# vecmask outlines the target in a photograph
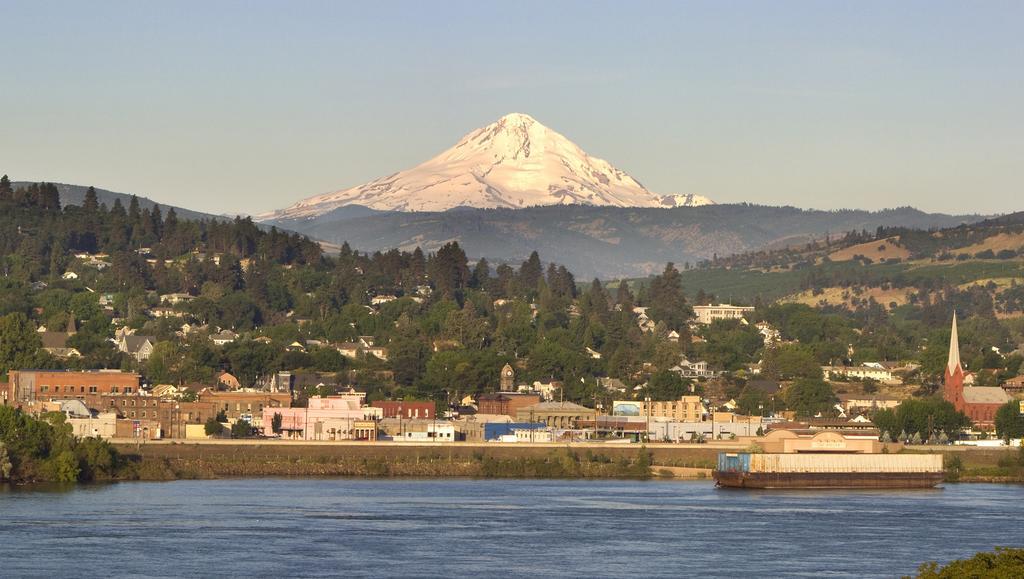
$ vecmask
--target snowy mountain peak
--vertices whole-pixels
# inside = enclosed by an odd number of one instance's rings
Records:
[[[442,211],[458,207],[497,208],[519,208],[542,205],[575,204],[628,207],[669,207],[702,205],[712,203],[707,197],[691,195],[658,195],[651,192],[629,175],[601,159],[589,155],[573,142],[524,113],[511,113],[482,128],[472,131],[443,153],[413,168],[355,187],[308,198],[282,210],[259,216],[260,220],[312,218],[345,205],[360,205],[379,210],[396,211]]]

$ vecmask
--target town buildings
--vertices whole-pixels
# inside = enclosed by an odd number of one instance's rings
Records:
[[[290,407],[292,399],[290,393],[279,393],[260,391],[221,391],[205,389],[198,393],[198,401],[211,404],[215,413],[224,412],[230,423],[242,419],[257,429],[267,426],[262,422],[266,412]]]
[[[613,401],[613,414],[617,416],[636,416],[675,420],[685,422],[698,422],[703,420],[709,411],[699,396],[682,396],[679,400],[663,401]]]
[[[315,396],[308,399],[308,407],[279,407],[264,406],[260,422],[266,435],[273,431],[275,415],[279,416],[280,426],[274,434],[281,434],[282,438],[302,440],[340,440],[365,439],[369,436],[367,422],[380,420],[383,414],[382,409],[362,406],[366,394],[358,392],[324,397]]]
[[[550,427],[564,429],[575,429],[581,421],[593,421],[596,416],[596,410],[570,402],[543,402],[520,408],[516,412],[516,420],[520,422],[542,423]]]

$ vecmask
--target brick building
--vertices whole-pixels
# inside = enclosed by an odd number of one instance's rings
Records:
[[[384,418],[396,418],[400,416],[406,419],[414,419],[418,418],[429,419],[434,419],[436,416],[436,409],[434,401],[403,401],[379,400],[371,403],[372,407],[382,409]]]
[[[540,394],[530,393],[499,392],[499,393],[482,394],[477,398],[478,414],[500,415],[504,415],[515,418],[519,409],[541,403],[541,398]]]
[[[261,428],[265,408],[290,408],[292,400],[291,394],[286,392],[238,391],[216,391],[205,389],[198,394],[198,402],[211,404],[214,414],[224,411],[229,421],[233,422],[239,419],[247,420],[253,427]]]
[[[117,370],[99,370],[77,371],[55,370],[11,370],[7,392],[3,397],[4,403],[32,409],[38,402],[61,399],[84,399],[89,395],[114,394],[138,394],[141,377],[136,373],[128,373]]]
[[[135,394],[96,394],[86,396],[83,400],[88,407],[99,412],[116,412],[119,419],[146,424],[150,437],[177,438],[185,438],[185,432],[188,424],[203,424],[210,418],[215,417],[217,410],[211,402],[183,402],[175,399]]]

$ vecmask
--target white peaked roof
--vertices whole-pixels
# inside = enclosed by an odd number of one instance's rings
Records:
[[[954,310],[952,321],[952,326],[948,359],[947,366],[948,373],[951,375],[955,373],[957,369],[962,367],[961,366],[958,343],[958,338],[956,314]]]

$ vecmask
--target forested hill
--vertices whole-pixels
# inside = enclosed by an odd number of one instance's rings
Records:
[[[61,206],[72,205],[82,205],[89,187],[80,185],[53,183],[59,194]],[[178,218],[192,220],[227,220],[227,217],[195,211],[185,208],[159,203],[164,211],[174,208]],[[119,200],[125,208],[130,204],[133,195],[94,188],[98,202],[109,207],[114,205],[115,200]],[[136,196],[140,209],[151,209],[158,203],[148,198]],[[24,188],[38,183],[28,182],[12,182],[11,186],[15,189]]]
[[[534,251],[566,266],[583,278],[609,278],[655,274],[668,260],[680,264],[756,250],[797,245],[832,234],[899,226],[925,229],[952,226],[981,220],[980,216],[929,214],[909,207],[874,212],[857,210],[824,211],[742,204],[663,209],[574,206],[554,206],[519,209],[463,209],[440,212],[403,213],[391,212],[369,213],[348,208],[311,219],[268,222],[340,245],[346,241],[355,249],[373,251],[394,248],[410,250],[418,246],[430,252],[455,239],[472,251],[470,257],[484,257],[495,263],[517,263]]]
[[[926,304],[935,300],[937,295],[961,296],[966,311],[1007,318],[1024,316],[1024,286],[1019,282],[1024,276],[1024,213],[1016,213],[993,219],[941,229],[924,230],[903,226],[881,227],[868,231],[854,231],[838,236],[788,248],[749,252],[703,261],[683,273],[685,286],[731,300],[782,299],[818,306],[837,306],[854,309],[877,306],[892,310],[908,304]]]

